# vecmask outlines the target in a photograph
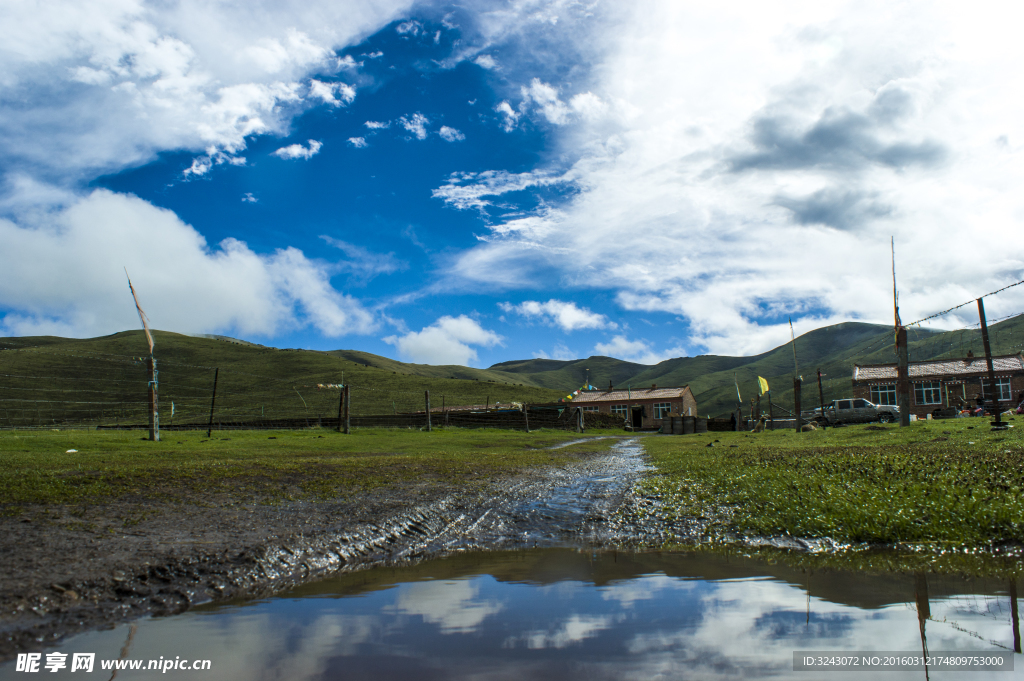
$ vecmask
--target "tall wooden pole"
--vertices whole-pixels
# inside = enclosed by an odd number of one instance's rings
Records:
[[[1011,611],[1011,619],[1013,635],[1013,640],[1014,652],[1018,653],[1022,653],[1019,619],[1016,577],[1011,577],[1009,584],[1009,591]]]
[[[149,391],[149,441],[160,441],[158,406],[158,375],[155,358],[151,355],[148,361],[148,367],[150,372]]]
[[[998,392],[994,370],[994,366],[989,339],[986,317],[983,302],[983,298],[977,298],[982,335],[992,398],[992,408],[995,415],[995,421],[991,422],[994,430],[1004,430],[1006,427],[1001,420],[1001,411],[998,400]]]
[[[425,391],[426,418],[426,428],[427,432],[431,432],[432,429],[431,418],[430,396],[429,391]]]
[[[219,373],[219,368],[215,368],[215,374],[211,399],[211,406],[208,424],[208,438],[212,437],[212,426],[214,414],[216,393]]]
[[[770,430],[774,431],[774,415],[770,389],[767,393],[768,397],[769,407],[769,424]]]
[[[526,432],[530,434],[530,429],[528,417],[528,407],[524,402],[523,406],[523,410]]]
[[[802,387],[800,377],[796,376],[793,381],[794,391],[795,432],[800,432],[803,424],[801,413],[801,389]]]
[[[825,417],[823,390],[821,378],[822,374],[820,368],[817,371],[817,379],[819,391],[819,397],[821,422],[823,429],[827,424],[827,420]]]
[[[896,339],[898,364],[897,365],[897,404],[900,416],[900,427],[908,427],[910,423],[910,395],[909,366],[907,330],[903,325],[897,326]]]

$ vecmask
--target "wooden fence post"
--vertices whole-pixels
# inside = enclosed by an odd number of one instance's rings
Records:
[[[211,406],[208,424],[208,438],[212,438],[212,426],[214,415],[215,403],[219,372],[219,368],[215,368],[215,374],[212,394],[211,399]]]
[[[427,432],[431,432],[432,428],[431,419],[431,415],[430,398],[429,389],[425,393],[426,415],[426,428]]]
[[[351,401],[350,386],[346,384],[343,389],[344,397],[344,434],[350,434],[350,416],[351,412],[350,403]]]
[[[339,391],[339,398],[338,419],[337,432],[341,433],[343,430],[343,409],[345,393],[345,388],[344,384],[342,384]]]
[[[530,433],[530,429],[528,415],[528,407],[524,402],[523,406],[524,420],[527,433]]]

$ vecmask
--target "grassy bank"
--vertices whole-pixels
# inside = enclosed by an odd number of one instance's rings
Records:
[[[802,434],[782,430],[763,434],[731,433],[647,438],[644,444],[659,473],[643,484],[645,494],[663,499],[671,514],[709,518],[711,539],[732,535],[790,535],[808,538],[830,538],[842,542],[934,544],[937,549],[987,547],[1003,542],[1024,542],[1024,421],[1017,419],[1010,431],[990,432],[988,419],[956,419],[916,423],[907,428],[860,425]]]
[[[606,450],[615,440],[600,440],[548,451],[548,447],[579,438],[575,434],[558,431],[521,432],[447,429],[424,432],[405,430],[358,430],[347,436],[323,428],[299,431],[215,433],[209,441],[202,432],[164,433],[165,441],[156,443],[145,440],[140,432],[68,431],[0,431],[0,513],[13,516],[29,506],[157,500],[187,503],[214,504],[257,501],[265,503],[304,498],[338,498],[400,484],[422,487],[478,484],[531,467],[563,463],[587,453]]]

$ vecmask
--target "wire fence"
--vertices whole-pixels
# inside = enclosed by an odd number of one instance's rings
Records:
[[[149,358],[85,353],[10,350],[0,352],[0,428],[101,428],[132,429],[149,427]],[[323,372],[278,378],[229,369],[178,363],[156,359],[159,425],[161,430],[302,428],[318,426],[339,427],[342,414],[343,374]],[[525,394],[517,395],[513,386],[498,387],[469,380],[453,391],[451,381],[443,381],[445,389],[431,390],[428,378],[411,381],[427,386],[426,390],[408,389],[401,378],[388,375],[378,384],[349,384],[349,416],[352,427],[426,427],[429,418],[431,427],[489,427],[506,428],[573,427],[565,407],[551,404],[530,404]]]

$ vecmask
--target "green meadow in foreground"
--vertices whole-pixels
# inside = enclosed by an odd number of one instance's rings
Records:
[[[163,442],[148,442],[141,431],[0,431],[0,514],[17,514],[23,505],[52,504],[98,504],[118,500],[141,501],[148,500],[218,503],[246,501],[272,502],[305,498],[341,498],[399,483],[421,485],[477,484],[531,467],[564,463],[588,452],[603,451],[616,441],[611,438],[552,450],[548,447],[580,438],[571,432],[545,430],[530,433],[511,431],[440,429],[432,431],[356,429],[348,436],[324,428],[295,431],[218,431],[208,440],[205,432],[163,432]]]
[[[907,428],[858,425],[800,434],[790,430],[761,433],[716,433],[646,439],[645,446],[659,472],[642,484],[642,493],[663,499],[671,514],[711,519],[710,539],[723,539],[731,535],[791,536],[832,539],[843,542],[935,544],[935,548],[988,547],[1004,542],[1024,542],[1024,420],[1010,421],[1019,428],[992,433],[987,418],[916,422]]]

